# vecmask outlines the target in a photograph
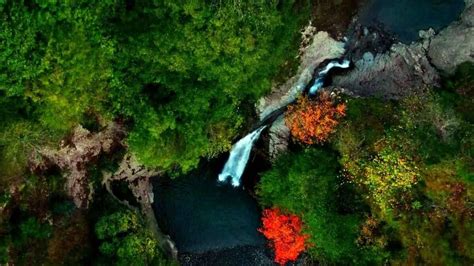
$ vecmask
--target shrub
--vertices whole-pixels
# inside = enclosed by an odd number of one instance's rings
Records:
[[[366,261],[376,261],[382,259],[375,253],[370,256],[356,245],[356,241],[361,220],[358,216],[350,212],[339,212],[339,207],[341,189],[345,187],[340,180],[338,163],[334,153],[324,150],[311,148],[299,153],[292,153],[281,156],[274,164],[272,169],[263,174],[257,192],[260,198],[260,202],[266,207],[276,207],[286,212],[298,214],[305,226],[303,232],[309,235],[308,240],[309,244],[308,251],[313,258],[323,262],[334,263],[350,263]],[[352,195],[343,195],[346,197],[357,203]]]
[[[302,221],[298,216],[291,214],[285,215],[277,208],[273,208],[264,210],[262,219],[263,227],[258,230],[263,233],[266,238],[270,240],[275,253],[275,262],[281,265],[285,265],[289,261],[293,261],[306,249],[307,245],[306,243],[309,236],[302,233]]]
[[[329,94],[325,92],[323,92],[317,101],[312,101],[305,97],[301,97],[298,101],[296,105],[289,106],[286,115],[285,121],[293,137],[306,144],[320,143],[326,141],[330,134],[334,132],[335,128],[339,124],[338,120],[345,115],[346,105],[342,103],[338,104],[334,103]]]

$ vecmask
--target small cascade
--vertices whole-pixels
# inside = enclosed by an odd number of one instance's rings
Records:
[[[224,167],[218,178],[219,182],[225,182],[231,176],[231,184],[235,187],[240,186],[240,179],[245,169],[252,148],[254,143],[259,137],[261,133],[266,126],[262,126],[247,135],[234,144],[230,152],[229,158],[224,166]]]
[[[324,69],[319,72],[315,80],[313,85],[310,87],[309,92],[310,95],[314,95],[319,89],[323,87],[324,83],[324,80],[328,73],[332,68],[347,68],[351,65],[349,60],[344,60],[341,64],[337,61],[331,61]]]
[[[254,143],[259,137],[262,131],[268,125],[263,125],[250,133],[233,145],[233,146],[230,152],[229,158],[225,164],[223,169],[218,178],[219,182],[225,182],[230,176],[231,180],[231,184],[237,188],[240,184],[240,180],[246,166]],[[337,59],[328,63],[317,75],[313,84],[309,90],[309,95],[314,95],[324,84],[324,80],[329,72],[333,68],[347,68],[351,65],[349,60],[345,60],[340,63]],[[265,120],[267,119],[261,119],[264,121],[271,124],[272,123]],[[274,116],[272,112],[266,118],[270,116]],[[276,112],[280,112],[280,110],[276,110]]]

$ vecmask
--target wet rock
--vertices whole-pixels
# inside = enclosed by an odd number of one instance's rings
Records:
[[[279,109],[294,101],[303,91],[306,85],[311,81],[315,69],[324,61],[329,59],[338,58],[342,56],[344,52],[344,44],[331,38],[327,32],[318,32],[313,36],[311,44],[306,47],[301,47],[301,56],[300,65],[296,74],[285,83],[273,87],[271,93],[260,100],[257,107],[257,111],[261,120],[274,111]]]
[[[275,159],[279,154],[287,150],[288,146],[288,141],[290,137],[290,129],[286,126],[283,114],[276,119],[272,125],[269,130],[269,155],[271,159]]]
[[[374,55],[377,54],[381,54],[389,51],[392,46],[396,41],[395,36],[386,30],[384,26],[376,23],[372,23],[371,25],[367,26],[362,25],[359,21],[355,20],[350,26],[347,32],[348,40],[346,44],[346,52],[345,57],[351,60],[356,61],[362,59],[364,55],[370,54]]]
[[[474,62],[474,7],[473,0],[466,0],[466,8],[462,14],[460,20],[453,23],[434,37],[432,38],[428,53],[432,63],[435,66],[439,69],[449,74],[453,73],[458,65],[464,62]]]
[[[314,72],[321,63],[330,59],[341,57],[344,53],[344,43],[337,41],[330,37],[327,32],[319,32],[315,33],[315,28],[309,25],[303,33],[303,39],[300,51],[300,65],[298,69],[297,74],[290,78],[286,83],[279,85],[273,87],[270,94],[261,99],[257,107],[257,111],[261,121],[273,113],[278,113],[278,118],[270,129],[270,139],[269,141],[270,155],[273,159],[281,152],[287,149],[289,137],[289,131],[284,122],[283,116],[280,116],[278,110],[283,110],[285,106],[295,101],[302,93],[313,77]]]
[[[354,95],[359,96],[376,96],[388,99],[397,99],[410,94],[415,90],[419,90],[429,86],[437,85],[439,81],[439,76],[435,68],[432,67],[426,55],[426,50],[423,43],[416,43],[409,45],[399,43],[393,45],[387,53],[373,55],[369,52],[364,53],[362,57],[354,63],[354,69],[344,74],[333,77],[333,85],[347,89]]]
[[[212,251],[199,254],[189,253],[183,254],[179,256],[179,261],[181,265],[186,266],[211,265],[239,266],[264,265],[273,266],[271,265],[276,265],[273,261],[271,252],[263,246],[242,246],[228,249]]]

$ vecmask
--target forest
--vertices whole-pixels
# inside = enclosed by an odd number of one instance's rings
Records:
[[[255,105],[278,84],[282,84],[297,72],[301,50],[301,31],[309,20],[321,21],[314,11],[321,1],[297,0],[248,1],[94,0],[59,1],[55,0],[0,0],[0,265],[179,265],[183,261],[169,253],[153,218],[150,223],[149,179],[165,177],[176,179],[229,152],[233,144],[258,121]],[[286,109],[283,120],[291,135],[288,149],[274,159],[266,158],[271,165],[256,175],[255,187],[249,188],[261,211],[261,226],[257,232],[267,239],[272,260],[278,265],[288,265],[303,255],[309,264],[402,265],[471,265],[474,261],[474,67],[473,61],[460,64],[453,73],[441,73],[439,85],[412,90],[404,97],[390,99],[376,96],[358,97],[324,88],[315,97],[301,96]],[[128,175],[124,163],[137,164],[139,177]]]

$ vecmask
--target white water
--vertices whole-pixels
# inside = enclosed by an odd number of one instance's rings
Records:
[[[309,95],[314,95],[324,84],[324,79],[325,77],[331,69],[336,67],[339,68],[347,68],[351,65],[349,60],[345,60],[341,63],[334,61],[330,62],[323,70],[319,72],[317,78],[316,78],[314,83],[309,90]]]
[[[245,169],[253,144],[259,137],[262,130],[267,126],[262,126],[247,135],[234,144],[230,152],[229,158],[224,166],[224,167],[218,178],[219,182],[224,182],[230,177],[232,178],[231,183],[234,187],[240,186],[240,179]]]
[[[218,177],[219,182],[225,182],[230,176],[231,180],[231,184],[235,187],[239,186],[241,177],[245,169],[253,144],[259,137],[261,132],[267,126],[262,126],[244,137],[234,144],[230,152],[229,158],[224,166],[222,171]],[[323,70],[319,72],[315,81],[309,91],[309,95],[314,95],[324,84],[324,79],[330,70],[335,67],[342,68],[347,68],[351,65],[349,60],[345,60],[341,63],[334,61],[330,62]]]

